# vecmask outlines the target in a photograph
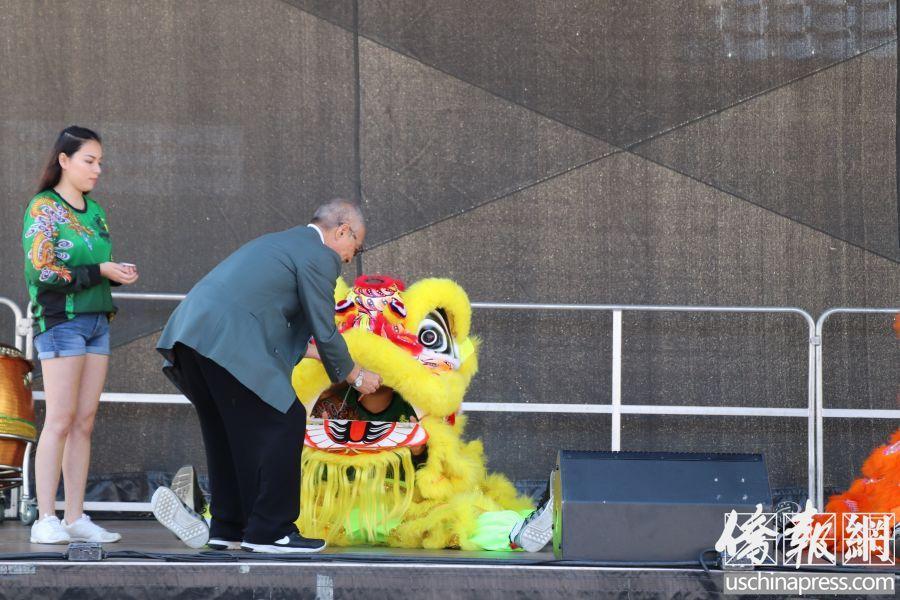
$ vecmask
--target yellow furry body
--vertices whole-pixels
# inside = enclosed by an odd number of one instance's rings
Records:
[[[354,328],[342,333],[355,362],[381,375],[385,384],[398,392],[424,416],[420,425],[428,432],[427,461],[417,469],[413,468],[408,447],[377,453],[335,453],[304,447],[302,471],[301,516],[297,523],[304,536],[321,537],[335,545],[383,543],[394,547],[478,549],[472,538],[476,533],[479,517],[486,512],[530,509],[530,501],[517,495],[511,483],[500,474],[487,474],[481,441],[463,441],[465,417],[457,416],[470,381],[477,371],[477,340],[470,337],[471,309],[466,293],[456,283],[441,278],[420,281],[401,294],[407,310],[404,329],[415,332],[419,322],[437,308],[447,316],[453,338],[460,347],[471,348],[454,371],[437,373],[422,364],[408,350],[362,328]],[[293,382],[297,395],[309,413],[321,393],[331,384],[320,361],[305,358],[294,371]],[[337,300],[349,289],[339,281]]]
[[[301,496],[305,501],[298,524],[300,531],[333,541],[341,537],[345,546],[353,541],[376,542],[383,537],[387,524],[396,523],[406,514],[413,498],[413,487],[407,483],[415,476],[409,449],[373,454],[360,454],[347,461],[348,456],[306,448],[303,454]],[[349,539],[347,532],[353,532],[354,540]]]

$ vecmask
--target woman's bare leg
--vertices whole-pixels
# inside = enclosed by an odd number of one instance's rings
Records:
[[[68,434],[62,464],[65,494],[65,521],[71,524],[82,515],[87,475],[89,467],[91,450],[91,436],[101,393],[105,383],[109,360],[109,356],[89,353],[86,356],[78,393],[76,413]]]
[[[35,464],[36,490],[40,517],[55,515],[55,504],[64,449],[76,412],[83,367],[85,363],[85,355],[47,359],[41,361],[45,397],[46,417],[37,446]]]

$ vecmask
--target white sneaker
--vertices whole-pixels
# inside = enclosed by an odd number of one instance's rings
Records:
[[[188,507],[198,514],[203,515],[206,511],[206,502],[199,484],[197,475],[195,470],[192,465],[187,465],[180,468],[176,473],[173,478],[170,488],[179,498]]]
[[[288,535],[270,544],[257,544],[244,541],[240,544],[242,549],[249,552],[276,553],[314,553],[325,549],[326,545],[325,541],[321,539],[309,538],[304,537],[297,532],[293,532]]]
[[[33,544],[68,544],[71,540],[70,536],[66,529],[57,516],[53,515],[48,515],[35,522],[32,526],[30,536],[30,542]]]
[[[71,524],[67,524],[65,520],[61,522],[72,541],[85,542],[110,543],[119,541],[121,537],[120,533],[111,532],[93,523],[88,515],[83,514]]]
[[[538,552],[553,538],[553,499],[552,488],[549,493],[543,502],[524,520],[517,523],[510,532],[509,538],[512,543],[528,552]]]
[[[221,538],[210,538],[207,543],[207,547],[214,550],[225,551],[240,550],[242,543],[241,541],[226,540]]]
[[[171,489],[161,486],[154,493],[151,500],[152,511],[158,522],[166,527],[187,545],[192,548],[200,548],[207,544],[209,537],[209,529],[205,520],[185,505]]]

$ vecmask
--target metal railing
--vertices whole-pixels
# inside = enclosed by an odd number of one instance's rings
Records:
[[[30,352],[26,347],[29,337],[28,331],[30,328],[30,319],[24,317],[22,312],[18,305],[12,301],[4,297],[0,297],[0,304],[8,307],[13,313],[15,322],[14,325],[14,344],[17,349],[23,352],[30,358]]]
[[[735,307],[701,306],[617,305],[529,304],[513,303],[486,303],[472,302],[472,308],[484,308],[525,310],[612,311],[612,344],[611,401],[609,405],[592,404],[588,405],[553,404],[546,407],[566,407],[547,412],[605,413],[611,415],[611,451],[621,450],[621,415],[626,414],[651,414],[660,415],[802,417],[807,417],[808,493],[811,498],[814,492],[816,470],[814,428],[815,417],[814,362],[816,340],[814,336],[815,323],[811,315],[802,309],[790,307]],[[624,312],[677,312],[700,313],[775,313],[799,315],[806,321],[809,335],[807,341],[808,351],[807,408],[790,408],[729,406],[719,407],[701,406],[623,405],[621,401],[622,337],[622,316]],[[498,403],[503,406],[509,406],[517,412],[531,412],[529,403]],[[464,403],[464,407],[477,406],[484,403]]]
[[[621,415],[636,414],[713,416],[785,417],[807,418],[808,496],[813,499],[816,489],[816,418],[815,359],[818,340],[815,334],[815,322],[811,315],[802,309],[791,307],[736,307],[702,306],[545,304],[474,302],[470,306],[479,309],[545,311],[599,311],[612,313],[612,348],[610,404],[575,404],[463,402],[461,410],[471,412],[537,412],[567,414],[611,414],[611,450],[621,450]],[[807,322],[808,334],[807,342],[808,352],[807,408],[783,408],[777,407],[634,405],[622,404],[622,317],[624,312],[737,313],[774,313],[799,315]],[[177,404],[186,404],[189,400],[178,394],[103,393],[100,401]],[[114,298],[126,300],[181,301],[184,294],[112,293]],[[147,503],[113,503],[87,502],[84,507],[89,510],[147,510]],[[30,327],[25,345],[30,349],[32,345]],[[43,399],[43,393],[35,392],[35,399]]]
[[[900,308],[856,308],[838,307],[826,310],[819,318],[816,323],[815,334],[819,342],[816,346],[815,362],[816,386],[816,461],[817,469],[816,478],[817,484],[815,500],[818,507],[824,508],[824,418],[830,417],[839,418],[851,418],[900,419],[900,410],[868,409],[824,409],[824,368],[823,363],[824,341],[823,334],[825,322],[834,314],[895,314],[900,313]]]

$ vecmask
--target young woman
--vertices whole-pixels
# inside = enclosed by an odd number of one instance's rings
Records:
[[[26,208],[23,231],[24,267],[34,322],[34,343],[42,368],[47,413],[37,448],[35,464],[39,518],[31,528],[31,542],[43,544],[67,543],[71,541],[114,542],[122,537],[95,524],[82,512],[90,454],[91,432],[107,372],[109,349],[108,319],[115,313],[109,286],[134,283],[139,278],[135,266],[111,262],[110,236],[104,209],[87,195],[94,187],[101,172],[102,152],[100,137],[89,129],[73,126],[64,129],[57,139],[35,195]],[[65,502],[64,521],[56,517],[55,502],[61,469],[64,480]]]

